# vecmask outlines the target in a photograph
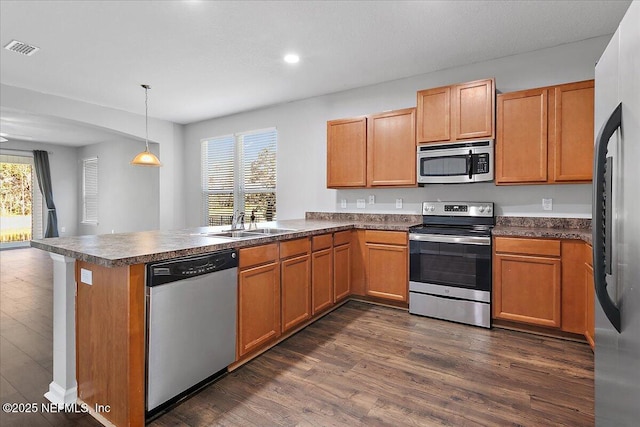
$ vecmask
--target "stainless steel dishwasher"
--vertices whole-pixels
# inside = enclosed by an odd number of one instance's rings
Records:
[[[149,264],[147,266],[147,374],[146,409],[149,416],[172,404],[224,371],[235,359],[237,290],[237,256],[235,250],[227,250],[209,254]]]

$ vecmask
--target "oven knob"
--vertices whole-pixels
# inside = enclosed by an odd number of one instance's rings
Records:
[[[486,208],[486,212],[489,213],[491,213],[492,209],[491,206],[487,206]]]
[[[429,205],[428,210],[431,212],[435,211],[435,206],[430,206]]]
[[[479,209],[479,210],[482,214],[485,210],[485,207],[484,206],[480,206]]]

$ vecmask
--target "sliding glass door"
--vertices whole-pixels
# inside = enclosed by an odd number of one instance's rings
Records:
[[[33,157],[9,155],[1,154],[0,159],[0,249],[27,246],[32,238],[42,238],[42,202],[33,165]]]

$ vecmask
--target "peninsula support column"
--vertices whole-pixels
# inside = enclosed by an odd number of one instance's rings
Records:
[[[53,380],[49,386],[49,391],[43,396],[55,404],[62,405],[75,403],[77,399],[76,364],[75,317],[75,295],[76,291],[75,274],[75,259],[56,254],[50,253],[53,263]]]

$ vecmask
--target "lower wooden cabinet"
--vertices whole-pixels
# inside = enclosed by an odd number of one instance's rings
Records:
[[[311,261],[308,253],[303,255],[281,261],[281,289],[282,295],[281,299],[282,305],[282,331],[283,333],[297,326],[310,318],[312,313],[311,306],[311,283],[310,281]]]
[[[311,302],[311,260],[310,256],[311,246],[309,237],[280,242],[280,268],[281,273],[280,280],[281,288],[282,332],[284,333],[295,328],[311,318],[312,313]]]
[[[586,309],[586,296],[587,288],[585,285],[584,251],[585,247],[585,242],[574,240],[563,240],[561,243],[561,258],[562,268],[561,277],[562,291],[561,330],[567,332],[578,334],[584,334],[586,327],[586,321],[585,317]]]
[[[585,300],[586,309],[585,312],[585,330],[584,334],[592,349],[595,349],[595,295],[594,278],[592,258],[592,245],[585,245],[585,257],[584,269],[585,273],[584,276],[586,293]]]
[[[347,230],[334,233],[333,247],[333,302],[336,303],[348,297],[351,293],[352,257],[352,246],[351,241],[354,234],[351,230]]]
[[[280,271],[279,263],[277,258],[277,244],[240,250],[240,268],[238,276],[238,347],[237,351],[239,358],[268,344],[278,338],[281,330]],[[272,258],[265,263],[255,266],[242,267],[255,257],[257,263]],[[267,255],[276,254],[275,259]]]
[[[406,302],[408,293],[408,256],[407,233],[403,232],[379,231],[366,231],[365,236],[365,261],[366,295],[389,300]]]
[[[493,318],[552,328],[570,333],[584,335],[590,345],[594,348],[594,290],[591,246],[580,240],[560,240],[527,238],[495,237],[494,242],[493,275]]]
[[[493,318],[557,328],[561,327],[561,275],[560,242],[554,240],[507,238],[495,238],[495,250],[493,262]]]
[[[314,315],[323,311],[329,308],[333,305],[333,236],[331,233],[312,237],[312,246],[311,265],[312,271],[311,275],[312,301],[312,312]]]

